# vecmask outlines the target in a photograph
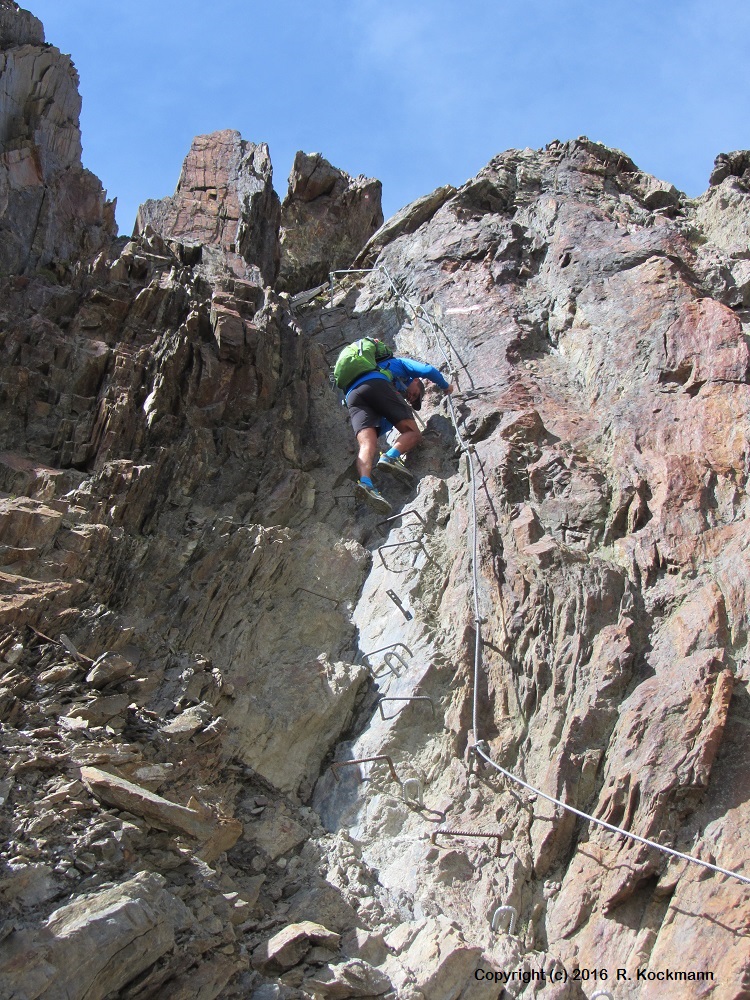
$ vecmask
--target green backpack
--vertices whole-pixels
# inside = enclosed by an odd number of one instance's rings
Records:
[[[351,384],[360,376],[369,372],[379,370],[391,380],[393,375],[386,369],[380,369],[378,363],[392,358],[393,354],[384,343],[374,338],[367,337],[346,346],[340,353],[334,366],[333,373],[335,383],[342,391],[346,392]]]

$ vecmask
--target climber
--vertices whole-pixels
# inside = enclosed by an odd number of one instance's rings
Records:
[[[346,402],[359,447],[357,462],[358,482],[354,490],[376,510],[382,513],[390,513],[392,507],[372,483],[371,474],[376,453],[378,437],[394,427],[400,433],[393,446],[380,456],[376,468],[409,483],[413,482],[413,477],[404,464],[403,456],[421,442],[422,435],[413,417],[412,410],[420,410],[425,389],[423,378],[428,379],[448,393],[454,392],[454,385],[448,383],[440,372],[431,365],[405,358],[392,357],[386,360],[379,360],[377,369],[359,376],[346,390]]]

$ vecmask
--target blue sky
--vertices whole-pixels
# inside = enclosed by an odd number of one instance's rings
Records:
[[[47,40],[72,56],[81,77],[84,164],[101,178],[111,197],[117,197],[120,232],[130,233],[138,203],[173,192],[193,135],[234,127],[248,140],[270,144],[276,190],[283,196],[296,149],[320,152],[341,169],[381,179],[386,218],[406,203],[444,183],[462,184],[498,152],[584,135],[625,151],[639,166],[694,196],[704,191],[717,153],[750,146],[750,4],[745,0],[325,0],[130,0],[125,5],[101,0],[19,0],[44,22]]]

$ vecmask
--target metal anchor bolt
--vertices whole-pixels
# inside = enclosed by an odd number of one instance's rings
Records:
[[[421,782],[415,778],[404,780],[402,787],[403,800],[408,803],[410,800],[414,802],[421,808],[423,805],[423,791]],[[409,788],[415,789],[415,793],[410,795]]]
[[[401,675],[399,670],[393,663],[393,659],[398,660],[405,669],[408,669],[408,665],[402,657],[394,650],[385,654],[383,658],[383,664],[389,672],[397,677]],[[377,679],[383,675],[382,672],[377,674],[373,672],[373,678]]]
[[[491,922],[491,927],[493,931],[498,930],[501,915],[510,914],[507,933],[511,935],[513,934],[517,917],[517,911],[513,906],[505,905],[501,905],[494,911]]]

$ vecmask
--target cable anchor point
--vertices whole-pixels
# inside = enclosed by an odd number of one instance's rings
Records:
[[[515,907],[507,905],[501,905],[495,909],[491,921],[491,929],[496,932],[499,928],[500,918],[508,913],[509,916],[508,928],[507,931],[508,935],[513,935],[517,918],[517,911]]]

